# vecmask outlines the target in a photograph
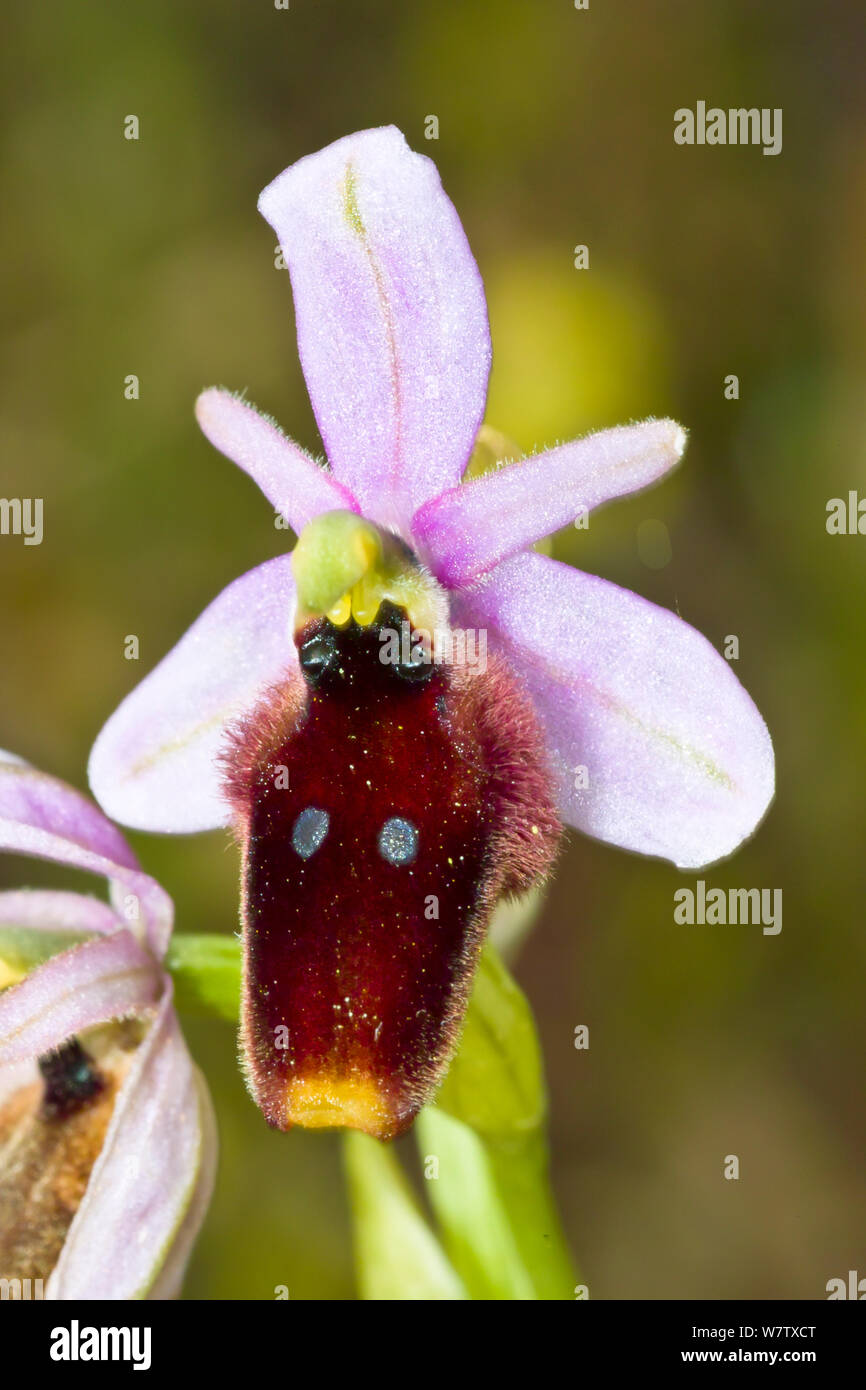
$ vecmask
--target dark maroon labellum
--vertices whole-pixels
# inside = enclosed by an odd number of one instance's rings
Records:
[[[250,1089],[271,1125],[350,1126],[387,1139],[406,1130],[441,1078],[457,1040],[479,951],[492,910],[502,894],[523,891],[550,868],[560,832],[535,715],[503,661],[492,659],[485,671],[425,663],[416,654],[404,665],[382,661],[384,631],[405,619],[403,612],[383,605],[374,625],[336,627],[321,618],[297,636],[301,674],[272,692],[234,732],[227,777],[243,851],[242,911],[244,944],[242,1039]]]

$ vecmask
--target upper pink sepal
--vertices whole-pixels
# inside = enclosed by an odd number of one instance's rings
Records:
[[[291,277],[301,363],[329,461],[337,479],[349,487],[367,517],[407,532],[411,516],[421,503],[460,480],[483,416],[490,362],[489,328],[482,282],[457,213],[442,188],[437,168],[429,159],[411,151],[397,128],[385,127],[352,134],[289,167],[262,192],[258,207],[279,238]]]

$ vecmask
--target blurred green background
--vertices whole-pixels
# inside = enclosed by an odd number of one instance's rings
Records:
[[[738,673],[768,720],[778,756],[778,799],[754,841],[704,876],[710,885],[784,889],[784,930],[674,924],[673,891],[695,879],[573,834],[542,915],[516,966],[539,1019],[549,1074],[555,1186],[592,1297],[824,1297],[827,1279],[866,1269],[863,971],[866,539],[825,533],[826,501],[866,485],[863,414],[866,139],[862,5],[796,0],[602,3],[579,13],[569,0],[465,0],[437,3],[222,0],[19,4],[4,10],[1,261],[5,303],[0,380],[0,494],[45,498],[44,544],[0,537],[0,743],[83,788],[88,748],[106,716],[228,581],[286,545],[256,487],[197,434],[191,405],[206,384],[242,388],[308,448],[320,448],[297,360],[288,277],[274,267],[274,236],[255,210],[257,192],[286,164],[357,128],[393,122],[437,162],[486,279],[495,347],[488,420],[529,449],[650,413],[676,416],[692,432],[685,466],[664,486],[596,514],[588,530],[560,534],[555,553],[675,609],[717,643],[739,636]],[[214,1089],[223,1139],[218,1191],[186,1283],[187,1297],[271,1298],[281,1284],[296,1298],[353,1298],[350,1235],[335,1136],[269,1133],[243,1089],[228,1028],[192,1022],[189,1040]],[[237,855],[223,834],[181,839],[133,836],[139,855],[175,896],[181,930],[235,930]],[[784,108],[784,152],[674,145],[672,112],[697,103]],[[2,883],[73,882],[30,862],[4,860]],[[637,542],[644,521],[666,526],[672,551]],[[124,636],[140,636],[141,662],[123,660]],[[723,1179],[724,1155],[740,1156],[740,1181]],[[589,1024],[590,1050],[573,1049],[574,1026]],[[590,270],[573,268],[574,245],[589,245]],[[140,117],[140,140],[123,139],[125,115]],[[124,400],[126,374],[140,376],[140,400]],[[739,375],[740,400],[724,399],[726,374]],[[423,139],[429,114],[439,117],[439,141]]]

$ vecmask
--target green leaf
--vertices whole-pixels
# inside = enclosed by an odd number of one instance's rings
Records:
[[[485,1136],[507,1136],[536,1130],[543,1121],[546,1105],[541,1056],[531,1010],[527,1000],[492,946],[484,946],[474,983],[459,1048],[436,1098],[436,1105]]]
[[[428,1183],[429,1198],[439,1220],[447,1252],[473,1299],[572,1299],[576,1276],[562,1233],[548,1179],[546,1145],[543,1130],[546,1102],[540,1051],[530,1005],[489,943],[482,954],[458,1051],[433,1106],[423,1111],[415,1126]]]
[[[354,1227],[357,1274],[361,1297],[368,1300],[416,1300],[427,1301],[460,1300],[467,1296],[464,1288],[420,1210],[392,1148],[357,1131],[348,1131],[344,1139],[344,1159],[347,1172]]]
[[[171,939],[165,963],[175,983],[175,1003],[179,1010],[193,1014],[218,1016],[233,1024],[238,1022],[240,1003],[241,968],[241,945],[236,936],[177,933]]]

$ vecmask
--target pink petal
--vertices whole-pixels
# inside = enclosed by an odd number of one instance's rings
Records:
[[[216,1176],[218,1151],[218,1132],[213,1105],[204,1076],[198,1068],[193,1067],[200,1105],[202,1133],[201,1160],[192,1197],[183,1219],[174,1236],[169,1252],[157,1278],[147,1294],[149,1300],[169,1300],[179,1297],[189,1258],[209,1207]]]
[[[413,518],[412,531],[437,578],[450,588],[464,585],[507,556],[571,523],[582,510],[588,511],[606,501],[650,485],[676,465],[682,455],[686,437],[681,427],[669,420],[651,420],[638,425],[613,428],[558,447],[452,489],[426,503]]]
[[[169,990],[121,1088],[100,1155],[95,1163],[86,1192],[68,1232],[61,1256],[45,1289],[48,1300],[128,1300],[144,1297],[152,1290],[178,1239],[187,1255],[197,1228],[191,1231],[184,1223],[193,1203],[200,1224],[213,1178],[214,1146],[212,1111],[184,1042],[171,1003]]]
[[[0,820],[40,829],[68,842],[71,854],[76,849],[84,850],[111,862],[114,866],[137,870],[138,862],[119,829],[86,797],[60,780],[41,772],[20,759],[10,759],[7,754],[0,762]],[[1,843],[0,848],[15,848]]]
[[[152,831],[189,832],[214,828],[229,822],[229,804],[223,799],[218,761],[227,723],[254,703],[262,690],[296,666],[296,652],[289,635],[295,594],[288,554],[265,563],[230,584],[209,606],[166,657],[121,704],[99,734],[90,757],[89,774],[93,792],[109,814],[127,825]]]
[[[34,856],[102,875],[123,886],[117,902],[125,895],[133,901],[126,903],[128,921],[141,918],[154,951],[161,952],[167,942],[173,919],[172,901],[156,881],[138,869],[137,860],[118,829],[84,796],[58,779],[49,776],[22,762],[3,759],[0,763],[0,850]]]
[[[70,1037],[90,1027],[153,1006],[161,991],[161,975],[151,955],[142,949],[131,932],[122,930],[78,945],[56,955],[0,995],[0,1066],[5,1067],[55,1049]]]
[[[65,891],[23,889],[0,893],[0,924],[25,927],[38,930],[104,934],[115,931],[124,924],[113,908],[103,901],[86,895]]]
[[[756,829],[774,793],[773,745],[761,716],[726,662],[704,637],[671,613],[605,581],[534,554],[522,554],[505,561],[464,598],[459,619],[466,625],[490,628],[492,645],[500,645],[527,683],[544,726],[564,818],[585,832],[632,850],[669,859],[683,869],[705,866],[729,854]],[[581,766],[588,771],[588,788],[579,787]]]
[[[434,163],[410,150],[397,128],[387,127],[351,135],[288,168],[262,192],[258,207],[277,233],[289,268],[294,296],[300,357],[318,424],[335,477],[348,486],[369,518],[405,529],[417,506],[459,480],[483,416],[490,359],[489,331],[482,282],[455,209],[442,189]]]
[[[336,509],[359,510],[353,496],[303,450],[284,435],[275,424],[248,404],[225,390],[213,388],[201,393],[196,404],[196,415],[201,429],[214,446],[250,475],[273,506],[297,534],[313,518],[323,512]]]

